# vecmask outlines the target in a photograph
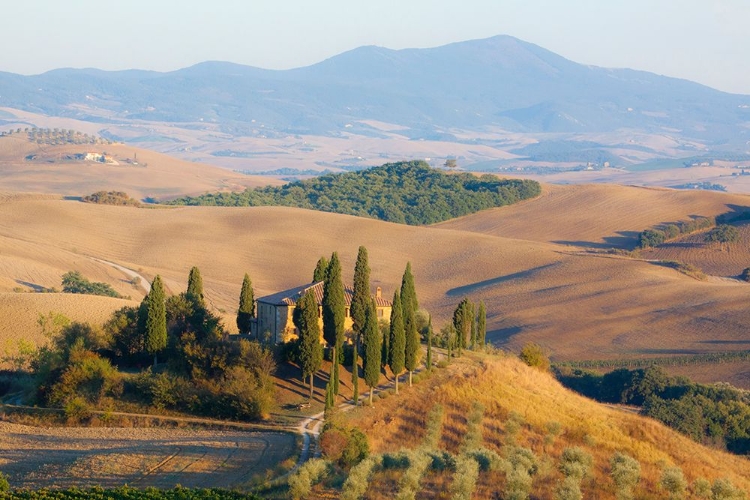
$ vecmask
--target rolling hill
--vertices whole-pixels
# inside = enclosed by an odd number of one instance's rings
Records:
[[[70,196],[83,196],[102,190],[121,190],[138,199],[171,197],[202,194],[208,191],[238,191],[250,187],[282,184],[281,180],[260,176],[249,176],[205,164],[189,162],[124,144],[75,144],[53,145],[37,144],[28,140],[28,133],[22,132],[0,137],[0,182],[4,192],[27,192],[52,193]],[[100,154],[104,152],[111,158],[111,162],[105,163],[76,159],[76,155],[91,153]]]
[[[421,305],[432,313],[437,330],[447,321],[463,296],[487,303],[489,340],[514,351],[529,340],[543,344],[557,360],[660,356],[747,349],[750,286],[736,282],[713,281],[701,282],[667,268],[642,261],[580,254],[577,248],[553,242],[560,238],[600,242],[611,235],[612,219],[625,218],[628,209],[637,219],[640,207],[650,206],[652,211],[638,221],[639,226],[682,218],[742,201],[742,197],[712,193],[708,200],[691,204],[673,192],[608,186],[607,197],[620,202],[590,210],[586,234],[577,238],[578,217],[587,200],[602,199],[600,187],[547,187],[549,194],[514,207],[504,207],[454,221],[454,225],[483,216],[496,225],[518,226],[504,236],[442,226],[412,227],[349,216],[278,207],[182,207],[157,210],[94,205],[46,197],[7,197],[0,204],[0,250],[4,257],[0,290],[8,294],[23,281],[46,287],[59,286],[60,275],[76,268],[91,280],[111,282],[120,292],[140,299],[124,274],[92,257],[138,271],[149,280],[159,272],[171,293],[183,292],[190,266],[200,267],[209,304],[222,314],[231,329],[243,274],[248,271],[259,297],[309,281],[318,257],[339,251],[346,281],[352,277],[357,246],[364,245],[369,249],[373,286],[381,286],[386,296],[392,294],[407,261],[412,261]],[[522,232],[525,223],[533,234],[546,216],[557,229],[552,238]],[[743,370],[709,375],[750,387]],[[80,308],[85,310],[88,297],[80,296]],[[704,193],[686,193],[701,201]],[[3,337],[12,329],[7,324],[2,327]],[[551,202],[558,203],[551,213]]]

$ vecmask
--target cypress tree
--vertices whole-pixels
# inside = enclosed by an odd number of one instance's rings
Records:
[[[478,342],[477,339],[477,327],[476,323],[475,306],[473,302],[469,302],[468,306],[469,310],[470,323],[471,347],[472,350],[476,350]]]
[[[421,349],[419,334],[416,323],[416,312],[418,308],[418,302],[410,262],[408,262],[402,279],[401,298],[403,319],[405,334],[405,351],[404,366],[409,372],[409,385],[412,386],[412,374],[418,365],[420,358],[420,347]]]
[[[477,337],[480,347],[484,348],[486,344],[486,310],[484,302],[480,300],[479,307],[478,317],[477,324]]]
[[[389,341],[390,350],[388,358],[388,364],[395,378],[395,390],[398,394],[398,380],[399,376],[404,369],[405,359],[405,334],[399,290],[397,289],[394,293],[390,322],[390,343]]]
[[[401,291],[402,302],[408,299],[408,300],[414,313],[419,309],[415,285],[410,262],[407,262],[406,268],[402,278]],[[405,306],[403,311],[406,311]]]
[[[426,362],[427,372],[431,371],[432,367],[432,344],[433,330],[431,320],[431,314],[428,319],[427,334],[427,343]]]
[[[456,333],[456,345],[459,357],[462,355],[462,348],[468,348],[471,331],[471,307],[467,298],[462,299],[462,300],[454,311],[453,316],[453,323]]]
[[[299,331],[299,340],[297,343],[297,355],[302,373],[303,383],[305,378],[309,376],[310,388],[310,399],[313,399],[314,381],[314,375],[321,366],[323,354],[320,342],[320,329],[318,319],[318,306],[313,292],[309,289],[297,303],[294,312],[293,322]]]
[[[167,333],[165,297],[165,292],[162,281],[159,275],[156,275],[151,285],[151,290],[148,295],[145,337],[145,341],[146,351],[154,356],[154,367],[157,363],[157,354],[165,348],[167,344]]]
[[[369,307],[366,312],[364,335],[364,341],[365,353],[363,361],[364,369],[364,377],[366,382],[370,389],[369,397],[371,406],[372,404],[374,388],[377,386],[380,376],[381,360],[381,338],[377,323],[377,312],[375,302],[372,298]]]
[[[367,250],[364,246],[360,246],[358,252],[354,273],[353,292],[350,309],[350,313],[353,321],[353,330],[359,334],[363,333],[365,321],[371,299],[370,292],[370,270],[368,262],[368,255]]]
[[[387,326],[379,321],[379,327],[381,331],[382,336],[381,347],[382,345],[381,353],[381,368],[384,369],[388,366],[390,353],[390,325]]]
[[[359,334],[356,332],[354,332],[353,346],[352,363],[352,378],[353,394],[352,399],[355,406],[358,405],[359,394],[358,390],[359,372],[358,368]]]
[[[333,376],[332,371],[328,382],[326,385],[325,410],[327,412],[333,408],[335,404],[335,395],[333,391]]]
[[[255,316],[254,309],[254,293],[249,275],[245,273],[243,280],[239,301],[239,306],[236,321],[237,326],[240,334],[246,334],[250,333],[252,320]]]
[[[198,267],[195,266],[191,268],[189,275],[186,296],[193,303],[201,307],[205,307],[204,295],[202,278]]]
[[[316,267],[314,271],[313,278],[313,282],[324,281],[328,266],[328,262],[324,256],[317,261]]]
[[[338,396],[339,389],[338,368],[340,362],[341,348],[344,336],[345,307],[344,288],[341,273],[341,267],[338,255],[334,251],[328,265],[324,287],[322,304],[323,332],[325,341],[333,347],[332,367],[333,393]]]

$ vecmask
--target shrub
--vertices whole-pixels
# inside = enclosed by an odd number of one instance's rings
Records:
[[[341,457],[340,462],[343,466],[348,467],[354,466],[366,458],[369,454],[369,443],[365,434],[358,429],[354,428],[350,432],[347,442]]]
[[[366,493],[368,484],[371,476],[376,467],[381,464],[382,458],[379,456],[370,456],[363,460],[358,464],[352,468],[343,486],[341,497],[344,500],[358,500]]]
[[[10,486],[8,478],[8,476],[1,472],[0,473],[0,492],[6,492],[10,490]]]
[[[432,462],[432,458],[426,453],[422,451],[414,451],[409,453],[409,465],[399,481],[399,491],[396,497],[397,500],[411,500],[415,499],[416,495],[420,488],[420,482],[423,476]]]
[[[312,490],[312,486],[322,480],[327,473],[331,463],[323,459],[318,459],[314,458],[303,464],[288,480],[289,488],[289,492],[292,498],[297,499],[307,498]]]
[[[119,298],[123,297],[113,289],[109,284],[100,282],[91,282],[84,277],[79,271],[70,271],[62,276],[62,292],[65,293],[99,295]]]
[[[510,446],[508,452],[506,466],[506,481],[505,498],[516,500],[527,499],[532,488],[533,476],[538,470],[537,458],[530,449],[514,446]]]
[[[494,451],[486,448],[477,448],[467,453],[467,455],[473,458],[478,463],[480,470],[484,472],[489,471],[497,470],[504,466],[505,464],[504,460]]]
[[[473,493],[476,487],[476,483],[479,476],[479,465],[473,458],[467,455],[460,455],[456,460],[456,468],[453,481],[451,485],[452,498],[455,500],[470,500]]]
[[[426,433],[423,444],[424,448],[435,449],[438,447],[440,441],[442,430],[444,411],[443,406],[437,403],[430,411],[427,417],[426,428]]]
[[[574,478],[579,482],[589,474],[593,461],[592,456],[580,447],[573,447],[569,448],[565,448],[561,457],[559,467],[560,471],[564,476]]]
[[[550,367],[550,362],[546,352],[541,346],[533,342],[529,342],[523,347],[519,356],[521,360],[529,366],[538,368],[544,371],[548,371]]]
[[[713,500],[741,500],[746,498],[746,494],[742,491],[734,486],[729,479],[725,478],[720,479],[716,479],[711,488],[712,496]]]
[[[696,478],[692,485],[691,489],[693,494],[697,498],[701,498],[706,499],[710,498],[712,494],[711,487],[711,483],[704,478]]]
[[[342,430],[335,428],[325,430],[320,436],[319,441],[323,456],[332,461],[337,462],[339,461],[347,444],[347,436]]]
[[[682,470],[678,467],[670,467],[663,470],[660,480],[660,486],[669,493],[669,498],[672,500],[680,500],[684,498],[687,487],[687,483],[684,477]]]
[[[637,484],[640,478],[640,465],[638,461],[631,457],[616,451],[610,462],[611,475],[616,487],[616,496],[618,500],[628,500],[632,498],[633,490]]]
[[[556,500],[582,500],[583,496],[580,487],[580,481],[576,478],[572,476],[567,476],[561,483],[556,492]]]

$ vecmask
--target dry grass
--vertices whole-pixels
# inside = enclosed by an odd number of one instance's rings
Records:
[[[510,415],[515,412],[521,423],[516,439],[517,444],[531,448],[540,459],[540,472],[533,483],[536,498],[550,498],[562,477],[555,467],[563,448],[581,446],[594,457],[593,476],[583,482],[584,498],[614,498],[614,487],[609,476],[609,459],[617,451],[629,454],[641,462],[642,478],[636,493],[637,498],[660,498],[657,484],[662,468],[670,466],[680,466],[690,482],[700,476],[709,479],[729,477],[735,485],[750,491],[750,466],[747,459],[704,447],[652,420],[595,403],[564,388],[548,374],[527,367],[515,358],[496,358],[473,356],[473,360],[458,360],[434,377],[399,397],[380,402],[375,409],[364,408],[350,414],[351,419],[369,435],[374,452],[387,452],[416,447],[422,442],[426,415],[434,404],[441,404],[446,408],[441,448],[456,453],[466,431],[466,416],[475,400],[485,406],[483,425],[484,446],[501,453],[509,441]],[[498,472],[495,477],[484,477],[479,481],[478,498],[490,497],[492,491],[502,490],[504,476]],[[443,490],[450,482],[450,474],[433,475],[425,482],[428,488],[441,483]],[[551,422],[560,422],[562,432],[553,439],[545,438],[548,434],[547,425]],[[372,498],[386,497],[374,492]]]

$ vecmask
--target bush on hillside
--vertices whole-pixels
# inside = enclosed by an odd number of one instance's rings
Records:
[[[504,179],[489,174],[478,177],[468,173],[448,174],[430,167],[423,160],[388,164],[361,171],[325,175],[317,178],[295,182],[279,187],[266,187],[246,190],[240,193],[222,193],[180,198],[168,203],[176,205],[261,206],[287,206],[373,218],[391,222],[414,225],[431,224],[465,215],[489,208],[502,206],[538,196],[542,191],[537,181]]]
[[[140,206],[140,202],[130,197],[127,193],[119,191],[98,191],[98,192],[82,197],[81,201],[88,203],[122,206]]]
[[[550,367],[550,360],[545,350],[539,345],[530,341],[529,343],[525,344],[519,355],[520,359],[529,366],[538,368],[544,371],[548,371]]]
[[[85,294],[107,296],[117,298],[123,297],[113,289],[109,284],[100,282],[91,282],[87,279],[78,271],[70,271],[62,276],[62,289],[63,293]]]

